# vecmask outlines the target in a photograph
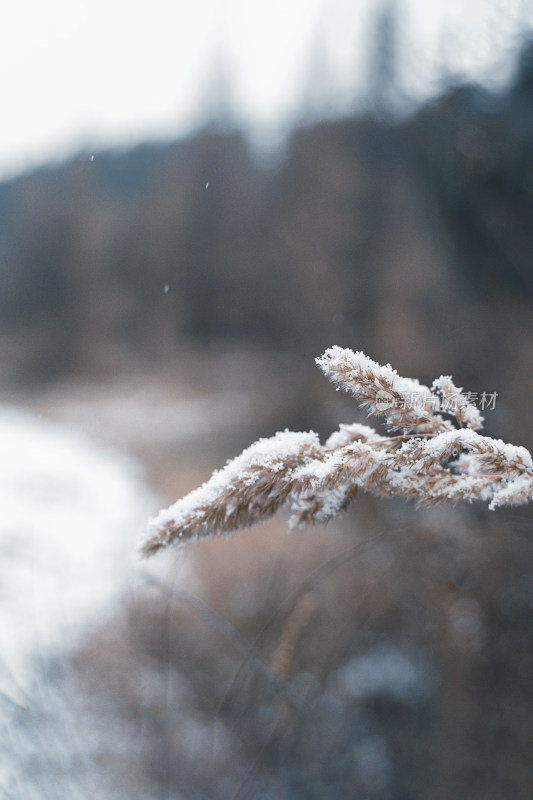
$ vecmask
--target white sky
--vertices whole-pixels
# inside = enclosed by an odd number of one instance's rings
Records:
[[[369,21],[383,5],[380,0],[152,0],[21,0],[3,5],[0,30],[0,178],[49,159],[60,158],[80,148],[97,150],[110,145],[130,145],[143,139],[181,135],[199,122],[208,87],[218,71],[232,73],[233,102],[240,116],[254,129],[269,129],[287,120],[299,104],[302,90],[310,87],[306,74],[312,46],[319,42],[323,70],[335,86],[333,105],[341,111],[353,106],[355,98],[364,96],[368,61]],[[423,94],[434,90],[443,58],[453,64],[456,71],[477,76],[491,68],[495,82],[509,76],[507,52],[524,16],[532,17],[529,0],[400,0],[399,31],[405,43],[404,78],[411,92]]]

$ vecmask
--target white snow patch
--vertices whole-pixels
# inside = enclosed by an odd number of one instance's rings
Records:
[[[529,475],[522,475],[510,481],[495,492],[488,509],[492,510],[503,505],[517,505],[525,503],[529,501],[533,498],[533,476]]]
[[[325,444],[325,448],[337,449],[355,441],[381,441],[384,437],[378,434],[372,427],[359,423],[341,423],[338,430],[332,433],[327,440]]]
[[[88,439],[65,427],[45,421],[15,408],[0,408],[0,671],[22,677],[32,659],[71,645],[88,623],[97,621],[124,585],[134,562],[138,539],[154,503],[133,462],[122,454],[91,443]]]

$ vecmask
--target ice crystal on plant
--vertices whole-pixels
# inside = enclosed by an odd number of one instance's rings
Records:
[[[285,431],[253,444],[200,487],[165,510],[151,521],[142,554],[149,555],[168,545],[216,534],[229,534],[268,518],[285,505],[292,510],[291,526],[328,521],[347,508],[361,489],[382,496],[400,496],[414,499],[420,504],[481,500],[489,503],[489,508],[527,503],[533,498],[533,461],[527,449],[479,434],[483,420],[478,409],[448,375],[437,378],[429,388],[412,379],[402,377],[389,365],[382,366],[362,353],[335,346],[327,350],[316,362],[335,385],[352,393],[363,408],[383,421],[390,435],[382,435],[369,426],[358,423],[343,424],[321,445],[317,434]]]

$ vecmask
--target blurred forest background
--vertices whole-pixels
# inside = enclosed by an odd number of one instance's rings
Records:
[[[2,397],[130,450],[140,461],[164,505],[196,486],[253,440],[282,428],[318,430],[322,435],[362,415],[348,398],[335,394],[314,365],[314,358],[334,343],[353,348],[426,383],[447,373],[469,392],[498,394],[494,409],[486,412],[487,433],[532,448],[531,409],[533,390],[533,44],[523,43],[512,82],[498,92],[474,85],[454,85],[404,120],[391,114],[387,99],[394,93],[393,16],[385,14],[376,28],[371,109],[363,114],[325,120],[309,117],[294,128],[277,160],[260,161],[220,100],[218,115],[184,140],[79,156],[60,166],[44,167],[0,184],[0,357]],[[27,780],[17,797],[82,797],[97,786],[99,797],[188,798],[455,798],[493,800],[533,796],[533,544],[529,509],[490,512],[477,507],[415,511],[408,503],[362,499],[339,525],[285,534],[283,519],[225,542],[208,542],[148,564],[155,583],[139,580],[118,611],[69,656],[46,666],[43,679],[60,687],[62,702],[17,710],[15,725],[32,731],[27,749],[17,755]],[[66,719],[72,707],[92,732],[69,750]],[[257,651],[253,659],[231,645],[219,618],[227,619]]]

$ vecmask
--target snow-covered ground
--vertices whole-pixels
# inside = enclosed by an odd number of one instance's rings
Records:
[[[100,797],[115,796],[98,777],[92,753],[100,745],[100,721],[72,681],[66,656],[95,627],[116,609],[119,596],[135,584],[136,549],[149,517],[159,504],[145,483],[140,468],[130,457],[64,425],[51,422],[14,407],[0,407],[0,796],[23,800],[81,796],[82,786],[90,784]],[[46,664],[57,664],[51,673]]]
[[[136,553],[149,517],[158,510],[160,502],[149,487],[137,462],[115,446],[67,424],[51,421],[16,407],[0,406],[0,796],[17,800],[59,800],[90,796],[121,799],[132,797],[132,786],[143,780],[140,755],[124,721],[116,718],[111,707],[89,695],[69,657],[90,640],[91,631],[96,633],[123,613],[125,599],[137,596],[143,585]],[[144,786],[138,795],[152,800],[153,794]],[[184,560],[177,571],[182,579],[187,570]],[[119,764],[129,764],[125,774]]]
[[[71,646],[89,624],[99,619],[124,585],[135,561],[137,545],[149,515],[157,506],[136,464],[122,453],[92,442],[74,430],[39,418],[16,408],[0,407],[0,675],[23,677],[33,660]]]

